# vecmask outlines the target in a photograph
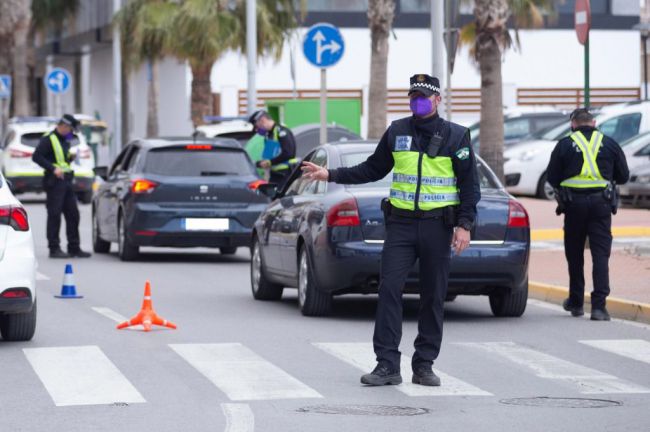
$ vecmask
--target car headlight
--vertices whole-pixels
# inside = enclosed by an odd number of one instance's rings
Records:
[[[541,149],[532,149],[525,151],[518,155],[518,159],[521,161],[528,161],[532,160],[535,156],[541,152]]]
[[[637,183],[650,183],[650,175],[640,175],[642,176],[638,176],[636,180]]]

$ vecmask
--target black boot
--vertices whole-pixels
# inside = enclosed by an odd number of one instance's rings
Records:
[[[611,319],[609,314],[606,308],[605,307],[599,308],[593,308],[592,306],[591,316],[591,320],[596,321],[610,321]]]
[[[584,310],[583,306],[575,306],[570,303],[570,299],[568,297],[563,303],[563,307],[565,311],[571,312],[571,315],[575,317],[579,317],[584,315]]]
[[[70,258],[70,255],[59,248],[55,248],[57,249],[50,249],[49,256],[49,258]]]
[[[92,256],[91,253],[83,251],[83,250],[79,248],[74,248],[76,249],[70,249],[69,248],[68,253],[70,257],[81,258],[88,258]]]
[[[427,386],[440,386],[441,382],[440,378],[435,374],[430,366],[426,365],[416,366],[413,371],[412,383]]]
[[[388,367],[382,364],[378,364],[377,366],[371,373],[363,375],[361,378],[361,383],[373,386],[392,385],[402,384],[402,378],[400,374],[399,370],[395,370]]]

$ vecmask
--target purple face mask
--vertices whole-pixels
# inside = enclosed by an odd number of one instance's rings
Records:
[[[418,117],[423,117],[429,115],[433,110],[433,104],[430,99],[423,96],[417,96],[410,99],[410,108],[414,115]]]
[[[67,134],[63,137],[68,141],[70,141],[74,139],[74,137],[75,137],[73,132],[71,132]]]
[[[266,129],[259,127],[261,128],[257,128],[257,134],[258,134],[262,136],[266,136],[266,135],[268,131]]]

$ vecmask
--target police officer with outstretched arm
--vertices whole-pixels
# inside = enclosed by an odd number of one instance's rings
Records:
[[[259,110],[250,115],[249,122],[252,123],[257,133],[263,136],[265,141],[262,157],[264,158],[256,163],[257,168],[270,169],[271,174],[270,181],[279,185],[283,182],[297,162],[296,155],[296,144],[294,136],[290,129],[274,121],[266,111]]]
[[[86,258],[92,255],[82,250],[80,246],[79,225],[80,217],[77,205],[77,199],[73,187],[74,172],[70,164],[74,157],[70,152],[70,143],[74,138],[74,132],[80,124],[71,114],[65,114],[59,121],[55,129],[42,137],[31,159],[44,169],[43,187],[46,193],[47,221],[47,235],[50,258],[64,258],[75,257]],[[59,235],[62,213],[65,217],[68,246],[67,254],[61,249]]]
[[[594,289],[591,296],[591,320],[600,321],[609,321],[610,317],[606,308],[606,299],[610,292],[608,263],[612,245],[611,222],[611,215],[616,213],[618,198],[615,184],[623,184],[628,181],[629,173],[624,153],[618,143],[595,128],[595,122],[591,113],[586,108],[575,109],[570,116],[572,133],[558,142],[552,153],[547,170],[547,180],[555,190],[558,201],[557,215],[564,213],[564,244],[570,279],[570,289],[569,296],[563,303],[564,309],[576,317],[584,315],[583,305],[585,284],[584,275],[584,247],[588,236],[593,264],[593,279]]]
[[[439,79],[420,73],[411,77],[409,95],[412,115],[393,122],[382,137],[374,153],[364,162],[354,167],[329,170],[305,161],[302,168],[307,178],[346,184],[359,184],[380,180],[393,170],[393,179],[389,198],[382,203],[386,222],[386,237],[382,254],[379,294],[373,342],[378,364],[372,372],[361,377],[361,382],[370,385],[401,384],[399,345],[402,333],[402,290],[406,279],[418,257],[420,268],[420,300],[418,334],[414,344],[415,354],[412,359],[413,383],[429,386],[440,386],[440,378],[432,371],[432,365],[440,351],[443,328],[443,308],[447,290],[452,244],[457,255],[468,247],[476,216],[476,206],[480,196],[475,158],[467,128],[442,119],[436,111],[441,101]]]

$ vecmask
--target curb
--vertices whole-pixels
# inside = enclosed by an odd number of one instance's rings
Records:
[[[607,309],[611,316],[617,318],[650,324],[650,304],[621,299],[614,297],[607,297]],[[529,282],[529,296],[536,299],[560,305],[568,296],[569,291],[568,288],[536,282]],[[585,295],[585,310],[590,311],[590,296],[587,292]]]
[[[650,237],[650,227],[642,227],[626,226],[624,227],[612,227],[612,233],[613,237]],[[556,240],[563,240],[564,233],[563,229],[535,229],[531,231],[531,241]]]

